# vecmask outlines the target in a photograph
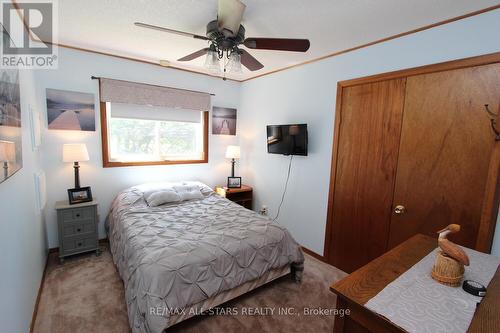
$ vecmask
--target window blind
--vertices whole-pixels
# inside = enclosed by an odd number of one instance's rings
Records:
[[[199,111],[180,109],[175,109],[163,107],[131,104],[115,103],[107,103],[107,109],[110,112],[111,118],[120,118],[135,119],[148,120],[169,121],[173,121],[195,123],[201,123],[203,114]]]
[[[173,109],[178,109],[202,111],[209,111],[210,107],[210,94],[206,93],[147,84],[104,78],[99,78],[100,94],[100,101],[105,102],[140,105],[148,105]]]

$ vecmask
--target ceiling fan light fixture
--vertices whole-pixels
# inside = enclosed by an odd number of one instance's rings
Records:
[[[209,46],[177,59],[178,62],[185,62],[192,61],[201,57],[206,56],[204,64],[206,71],[215,76],[220,76],[224,72],[223,80],[227,72],[237,74],[242,73],[242,66],[252,72],[261,70],[265,66],[254,57],[245,49],[239,47],[242,45],[249,49],[297,52],[307,52],[310,47],[310,42],[308,39],[253,37],[245,38],[245,27],[241,24],[246,5],[240,0],[218,0],[218,4],[217,19],[209,21],[206,27],[206,35],[204,36],[182,31],[149,24],[140,22],[134,22],[136,26],[165,32],[191,38],[198,40],[208,41]],[[162,62],[161,65],[168,66],[169,62]]]
[[[233,51],[229,56],[226,66],[226,71],[230,73],[239,74],[243,73],[242,72],[241,60],[241,56],[238,51]]]
[[[246,5],[239,0],[218,0],[218,22],[219,30],[227,37],[235,37],[238,33],[245,9],[246,9]]]
[[[221,72],[221,70],[219,58],[217,51],[212,47],[207,51],[207,55],[206,55],[204,67],[211,73],[215,75],[219,75]]]

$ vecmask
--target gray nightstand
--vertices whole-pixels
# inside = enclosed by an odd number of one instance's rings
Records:
[[[98,244],[98,224],[97,207],[98,203],[95,199],[94,201],[80,204],[69,205],[68,201],[60,201],[56,202],[59,240],[59,257],[61,264],[64,260],[64,257],[84,252],[95,251],[97,256],[101,253]]]

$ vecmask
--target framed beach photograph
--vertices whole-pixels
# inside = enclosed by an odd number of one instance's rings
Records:
[[[48,129],[51,130],[64,130],[87,131],[95,131],[95,101],[94,94],[46,88],[46,94]]]
[[[81,203],[93,201],[91,189],[90,187],[79,187],[81,188],[76,188],[68,189],[69,205]]]
[[[22,158],[22,139],[21,116],[20,91],[19,82],[19,71],[16,69],[8,69],[2,68],[0,71],[0,171],[0,183],[4,182],[22,168],[23,163]]]
[[[217,135],[236,135],[237,110],[233,108],[216,107],[214,106],[212,110],[212,134]]]
[[[230,188],[241,188],[241,177],[228,177],[227,183],[227,187]]]

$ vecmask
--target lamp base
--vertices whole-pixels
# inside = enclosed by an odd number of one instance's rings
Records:
[[[80,182],[79,171],[80,165],[79,167],[79,162],[74,162],[74,172],[75,184],[75,188],[80,188]]]
[[[233,157],[231,161],[232,166],[231,173],[231,177],[235,177],[235,160]]]

